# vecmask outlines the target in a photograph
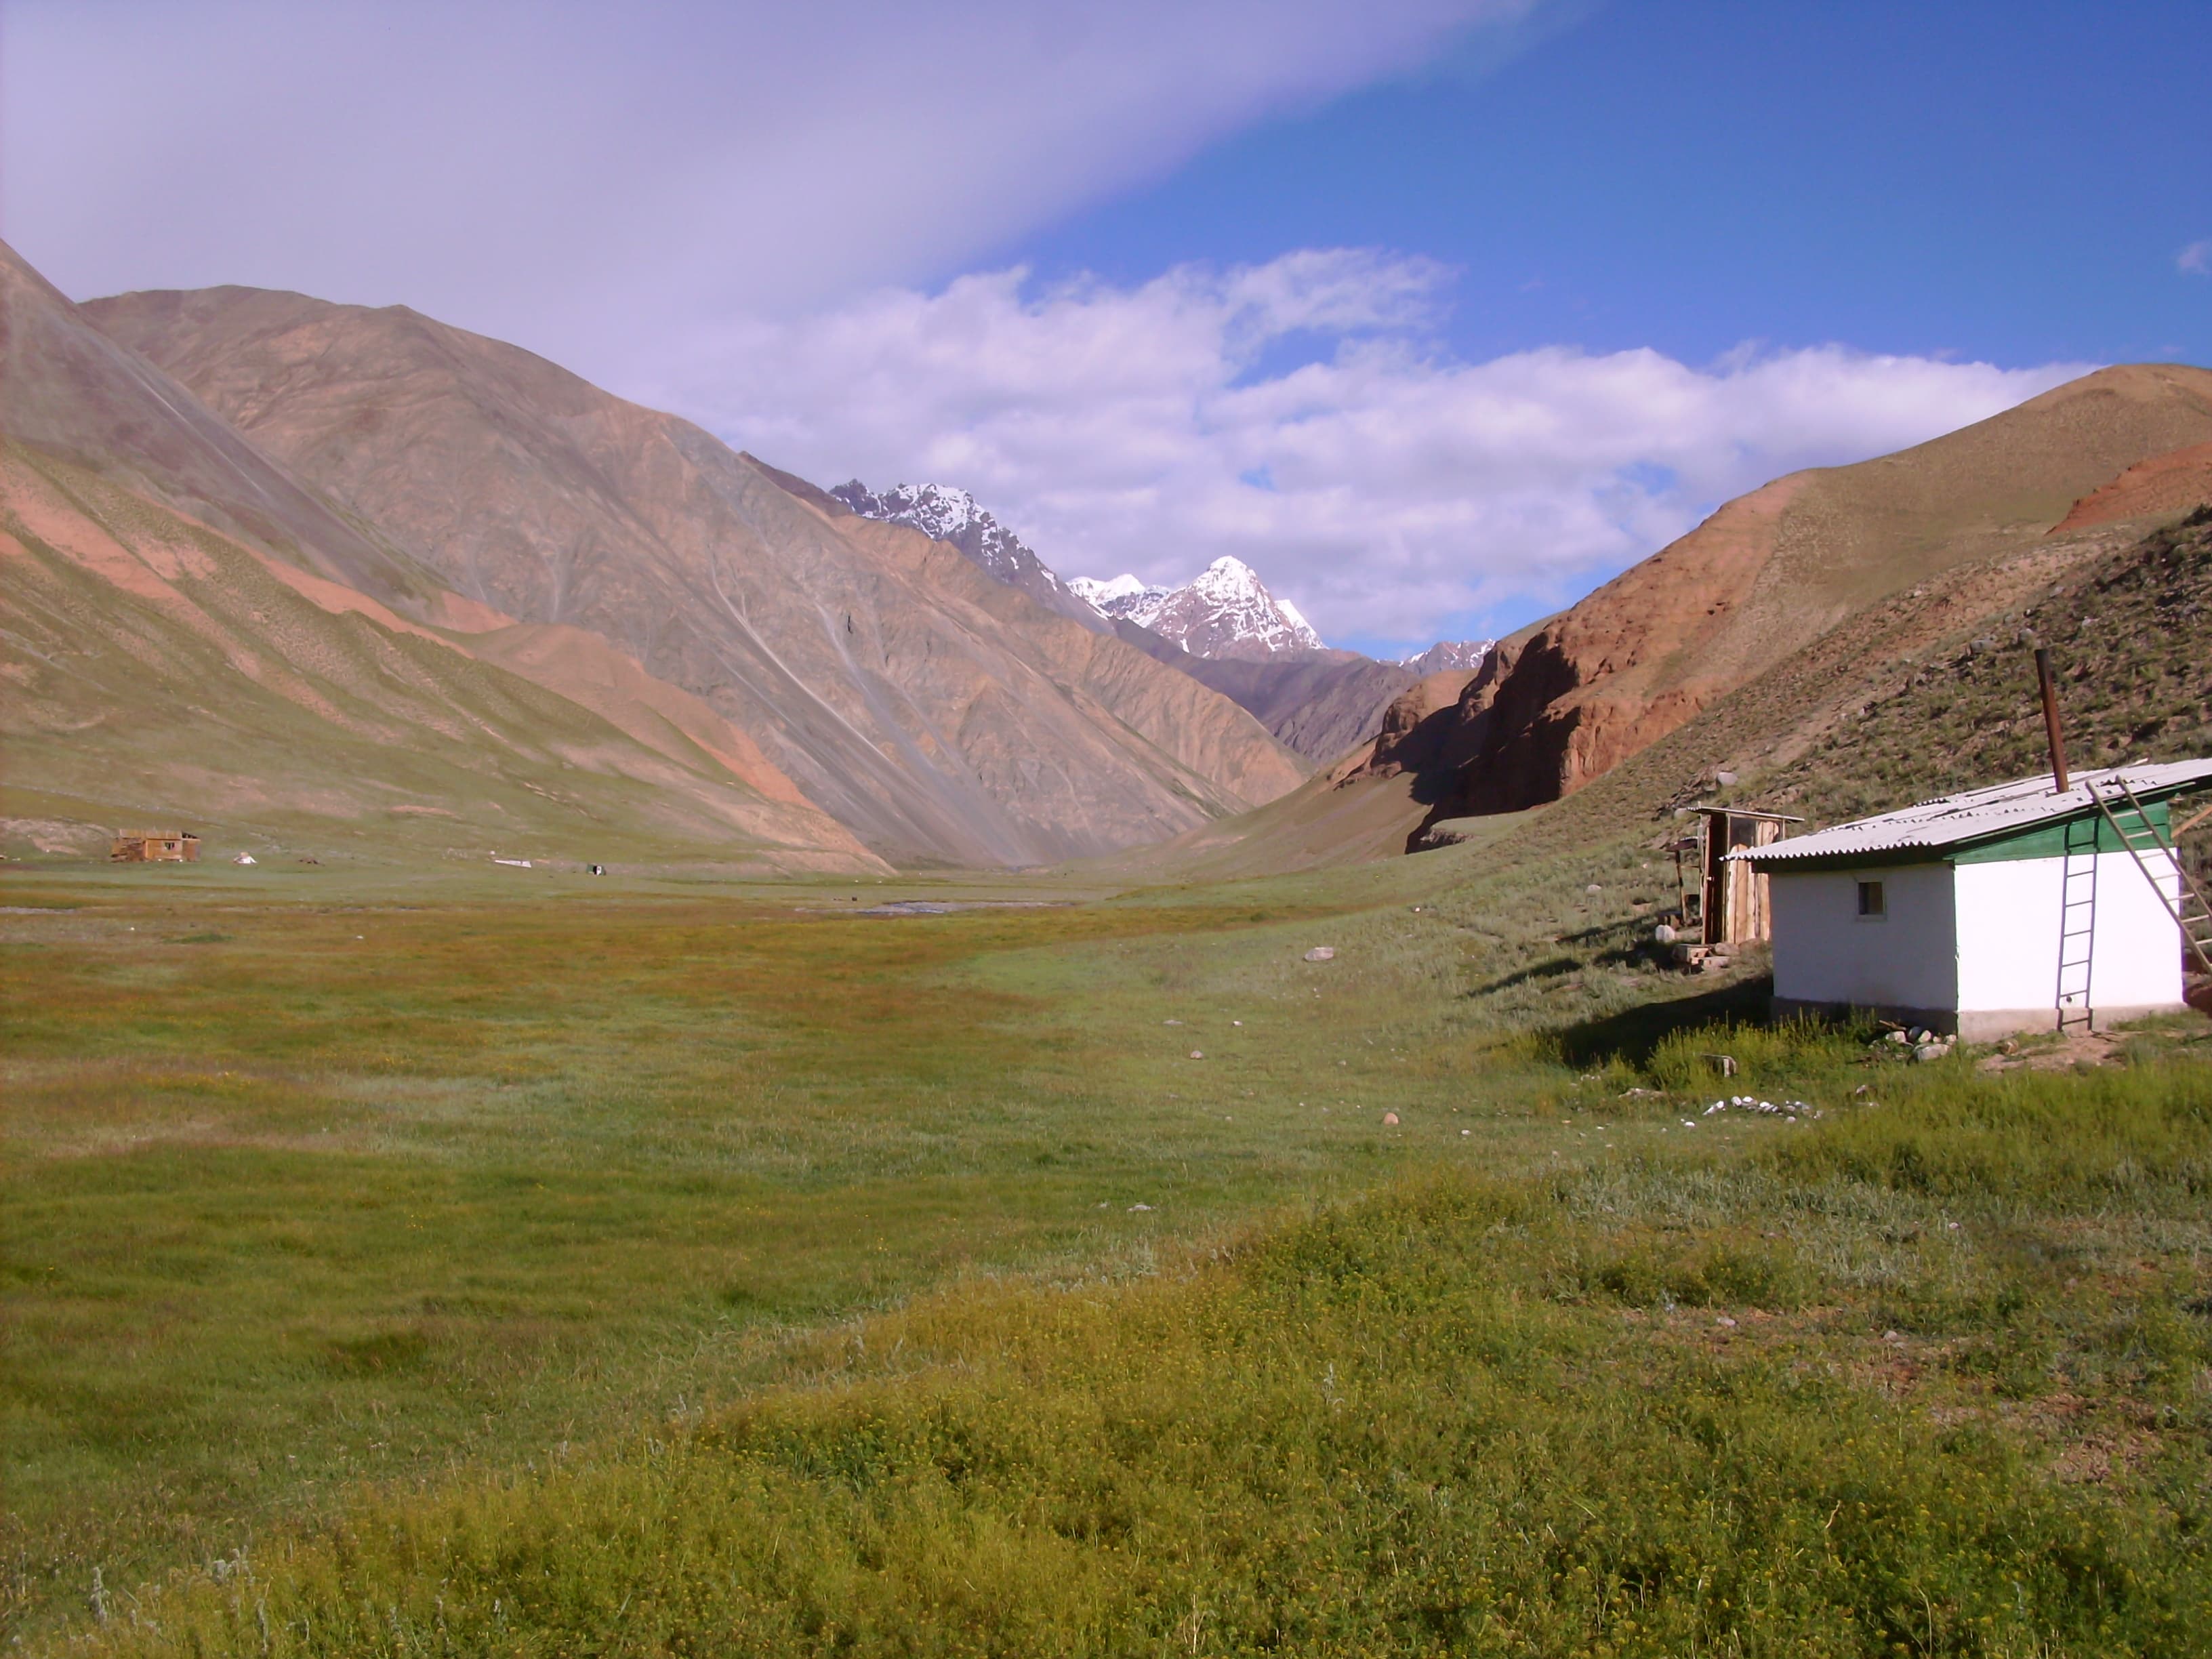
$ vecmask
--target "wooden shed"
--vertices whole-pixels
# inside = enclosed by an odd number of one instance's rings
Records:
[[[132,862],[173,861],[193,862],[200,859],[200,840],[195,833],[185,831],[122,831],[111,840],[111,861]]]
[[[1771,932],[1767,873],[1729,855],[1769,846],[1782,838],[1784,826],[1803,821],[1791,816],[1740,807],[1699,805],[1686,810],[1699,819],[1698,833],[1677,844],[1676,854],[1682,890],[1681,913],[1689,937],[1674,948],[1678,959],[1698,963],[1708,957],[1725,954],[1729,946],[1768,939]]]

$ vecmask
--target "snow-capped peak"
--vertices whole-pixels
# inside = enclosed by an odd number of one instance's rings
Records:
[[[1106,617],[1129,620],[1143,626],[1171,590],[1146,584],[1133,574],[1126,574],[1104,580],[1085,577],[1068,578],[1066,586],[1073,592]]]
[[[1092,600],[1130,598],[1147,593],[1165,593],[1166,589],[1149,586],[1132,574],[1125,574],[1103,580],[1082,577],[1070,578],[1070,586]]]
[[[1172,589],[1147,585],[1127,574],[1108,580],[1072,578],[1069,586],[1105,614],[1133,622],[1182,645],[1186,650],[1205,656],[1267,657],[1283,650],[1322,648],[1322,640],[1293,605],[1273,598],[1254,569],[1239,559],[1226,556],[1217,559],[1187,586]]]
[[[1483,639],[1475,641],[1439,641],[1424,652],[1400,659],[1400,665],[1425,676],[1439,671],[1479,668],[1484,658],[1495,643],[1493,640]]]

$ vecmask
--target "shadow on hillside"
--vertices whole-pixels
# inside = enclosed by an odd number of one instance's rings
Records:
[[[1606,1017],[1562,1028],[1556,1033],[1564,1060],[1577,1067],[1601,1066],[1614,1057],[1636,1066],[1646,1063],[1662,1039],[1679,1030],[1724,1022],[1765,1024],[1772,985],[1771,975],[1761,975],[1691,995],[1638,1006]]]

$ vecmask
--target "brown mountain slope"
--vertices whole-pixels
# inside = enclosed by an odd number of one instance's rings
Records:
[[[613,720],[496,665],[360,592],[276,559],[94,474],[11,441],[0,457],[0,611],[11,648],[0,672],[9,818],[94,825],[157,820],[198,828],[222,851],[283,844],[381,858],[507,854],[573,861],[704,857],[767,873],[884,869],[845,830],[802,799],[703,708],[668,707],[659,731],[621,730],[642,701],[622,677],[643,675],[595,639],[587,643]]]
[[[340,514],[146,359],[107,337],[5,243],[0,243],[0,431],[47,454],[161,500],[213,528],[390,604],[424,600],[439,585],[428,571]]]
[[[2179,366],[2136,366],[2100,371],[1978,424],[1901,453],[1852,466],[1795,473],[1725,506],[1697,529],[1554,618],[1503,643],[1464,694],[1450,747],[1462,771],[1435,817],[1510,811],[1556,799],[1583,787],[1872,603],[1963,563],[2002,554],[2043,538],[2079,499],[2142,459],[2212,438],[2212,372]]]
[[[1933,794],[2024,775],[2044,764],[2041,714],[2026,634],[2055,648],[2070,750],[2077,765],[2106,764],[2137,756],[2169,760],[2205,753],[2212,692],[2201,648],[2212,542],[2203,522],[2143,537],[2133,522],[2074,531],[1937,574],[1913,588],[1875,601],[1575,794],[1534,814],[1437,826],[1442,838],[1511,822],[1515,845],[1567,848],[1629,830],[1675,832],[1675,806],[1720,799],[1804,814],[1815,824],[1891,809]]]
[[[365,848],[419,852],[426,829],[470,845],[526,836],[583,859],[640,855],[720,859],[769,871],[882,868],[844,828],[811,805],[741,732],[591,635],[564,641],[556,678],[582,696],[546,695],[546,665],[516,647],[513,620],[446,591],[405,555],[355,523],[202,406],[189,391],[104,335],[9,251],[0,247],[0,621],[9,647],[1,670],[9,794],[89,845],[94,828],[155,813],[254,836],[358,836]],[[492,650],[466,650],[425,621],[494,629]]]
[[[575,624],[613,640],[653,676],[695,694],[744,731],[813,799],[891,856],[981,863],[1032,863],[1162,838],[1294,788],[1304,769],[1243,711],[1119,643],[1044,613],[917,532],[830,515],[765,467],[686,422],[623,402],[528,353],[436,324],[399,307],[376,312],[252,289],[124,295],[86,307],[115,338],[149,356],[252,439],[468,596],[529,623]]]

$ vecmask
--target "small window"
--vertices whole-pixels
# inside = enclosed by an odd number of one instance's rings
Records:
[[[1863,919],[1882,919],[1886,915],[1886,898],[1883,882],[1862,880],[1856,883],[1857,896],[1857,915]]]

